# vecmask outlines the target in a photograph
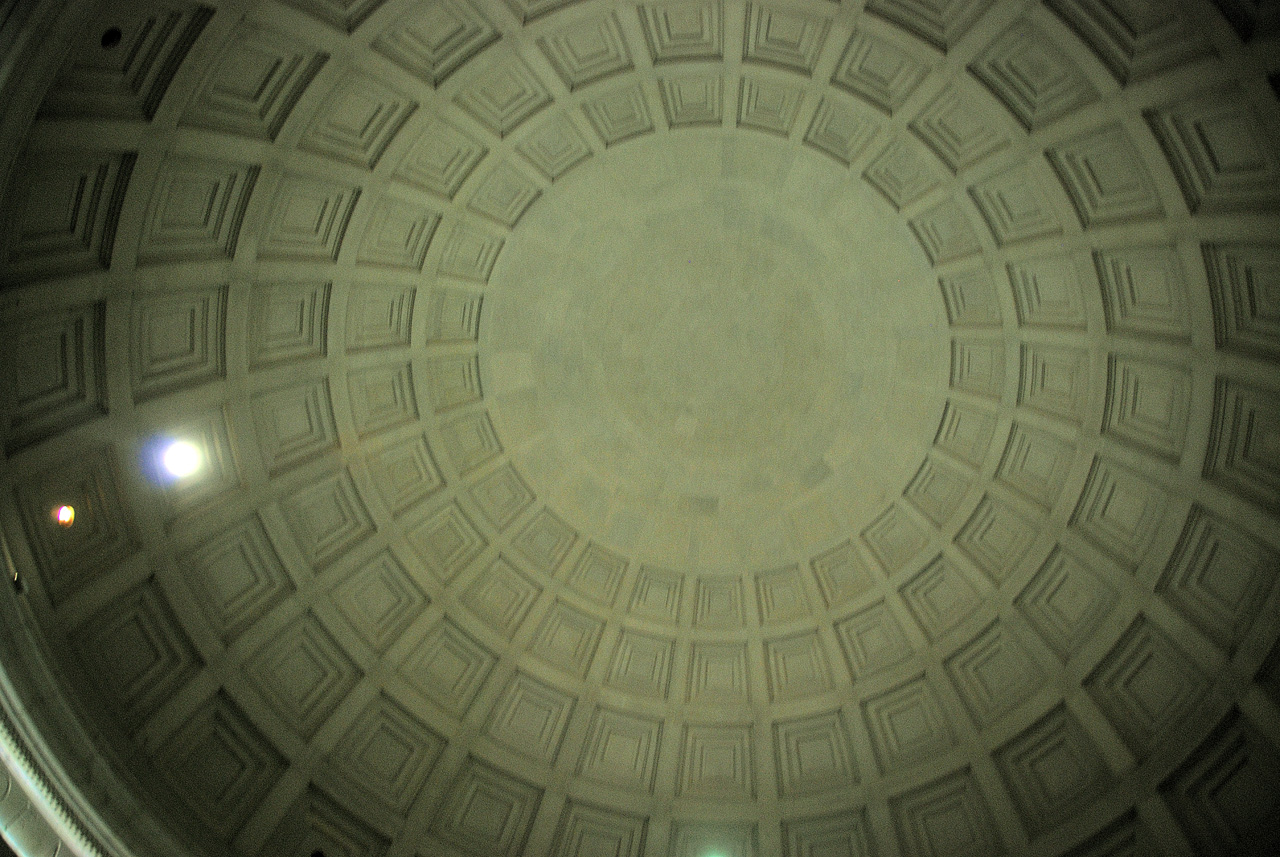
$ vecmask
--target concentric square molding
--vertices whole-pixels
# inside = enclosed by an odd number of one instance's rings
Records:
[[[444,804],[431,825],[431,833],[466,853],[483,857],[515,857],[523,853],[526,841],[541,801],[543,790],[473,756],[469,756],[449,787]]]
[[[294,592],[295,586],[259,517],[254,515],[225,528],[221,534],[202,544],[184,558],[179,567],[207,618],[224,643],[228,645],[263,616]]]
[[[820,637],[816,631],[764,642],[765,662],[771,700],[777,702],[799,699],[820,695],[832,689],[833,685],[828,655]]]
[[[1103,433],[1171,461],[1177,462],[1183,453],[1189,418],[1192,387],[1192,372],[1184,366],[1140,359],[1123,355],[1111,354],[1108,359],[1108,386],[1103,421]]]
[[[451,200],[456,195],[462,184],[488,152],[487,147],[466,133],[441,119],[430,119],[393,173],[396,178],[412,186]]]
[[[226,323],[227,287],[217,287],[198,291],[176,291],[138,296],[133,303],[131,350],[131,384],[135,401],[141,401],[222,378],[226,370]]]
[[[668,125],[674,127],[685,126],[720,125],[723,117],[723,100],[724,80],[722,74],[697,76],[663,77],[658,80]]]
[[[691,645],[689,672],[685,701],[692,705],[739,705],[750,702],[751,696],[746,643],[720,643],[696,641]]]
[[[1060,143],[1047,150],[1046,155],[1075,207],[1081,225],[1086,228],[1158,219],[1164,215],[1154,184],[1137,149],[1121,125],[1112,124]]]
[[[446,0],[426,6],[413,6],[373,41],[371,48],[433,87],[438,87],[463,65],[499,39],[501,34],[472,4],[463,0]]]
[[[975,467],[981,466],[990,448],[996,424],[995,416],[982,408],[948,399],[935,437],[934,444],[962,461]]]
[[[821,855],[833,857],[874,857],[880,852],[870,826],[865,807],[824,816],[787,819],[782,824],[783,853],[788,857],[807,857]]]
[[[581,595],[605,607],[612,607],[616,597],[628,564],[626,558],[607,549],[594,542],[589,542],[567,577],[567,583]]]
[[[956,627],[976,611],[980,605],[981,595],[976,586],[952,559],[945,554],[940,554],[899,588],[899,593],[910,611],[930,640],[936,640]]]
[[[670,61],[704,59],[720,59],[723,55],[723,5],[721,0],[710,0],[710,2],[671,2],[640,5],[638,9],[653,62],[657,64]]]
[[[558,111],[527,135],[515,148],[548,179],[554,181],[592,155],[592,150],[585,137],[565,112]]]
[[[345,322],[346,332],[346,349],[350,352],[387,348],[401,348],[411,345],[412,319],[417,290],[411,286],[405,287],[387,286],[369,283],[356,283],[349,287]]]
[[[945,53],[952,48],[977,21],[984,15],[993,0],[870,0],[866,6],[866,10],[896,24],[933,45]]]
[[[1219,645],[1232,653],[1261,611],[1280,574],[1280,553],[1224,518],[1196,504],[1189,514],[1177,547],[1155,590]]]
[[[269,212],[258,254],[262,259],[336,262],[341,250],[347,227],[361,194],[361,188],[326,180],[287,174],[281,181]]]
[[[676,786],[677,796],[722,800],[754,800],[756,793],[756,766],[752,728],[749,724],[737,725],[711,725],[691,724],[685,726],[681,747],[680,770]]]
[[[740,84],[738,100],[738,125],[785,136],[789,135],[804,97],[804,92],[801,87],[769,80],[757,79],[743,76]]]
[[[95,302],[24,318],[0,326],[0,413],[5,414],[0,428],[5,454],[9,456],[30,445],[40,442],[108,414],[105,339],[105,303]]]
[[[463,717],[498,659],[494,655],[452,620],[446,617],[431,628],[405,658],[399,668],[404,677],[427,697],[456,717]]]
[[[259,393],[253,397],[254,424],[260,449],[267,469],[273,476],[338,448],[338,436],[327,377],[284,389]]]
[[[854,679],[870,676],[904,661],[913,653],[913,649],[900,623],[887,603],[883,601],[878,601],[847,618],[836,623],[834,627],[845,653]]]
[[[155,758],[179,798],[224,841],[230,841],[242,827],[286,770],[287,761],[276,748],[253,724],[224,690],[219,690],[205,708],[194,715],[156,751]]]
[[[812,615],[812,610],[806,590],[798,568],[793,565],[755,574],[755,593],[758,601],[760,622],[765,626],[783,623]]]
[[[1005,847],[996,826],[988,800],[970,768],[965,768],[892,798],[888,803],[903,851],[907,857],[986,857],[1004,852]]]
[[[941,183],[936,169],[915,143],[903,137],[895,140],[869,163],[863,174],[866,181],[874,187],[899,211],[933,191]]]
[[[549,765],[554,763],[559,753],[563,737],[575,705],[574,697],[518,671],[502,692],[491,711],[485,726],[485,734],[512,750],[531,757]]]
[[[997,245],[1001,247],[1020,242],[1060,235],[1062,227],[1054,211],[1052,202],[1040,188],[1034,171],[1025,165],[1011,169],[970,187],[969,193],[991,231]]]
[[[1280,312],[1280,243],[1205,243],[1202,247],[1214,309],[1216,343],[1218,348],[1275,358],[1280,357],[1280,326],[1275,321]]]
[[[1280,435],[1280,393],[1227,377],[1218,377],[1215,387],[1214,416],[1203,472],[1204,476],[1244,498],[1272,511],[1280,510],[1280,457],[1277,453],[1277,439]]]
[[[402,513],[411,506],[436,492],[445,485],[426,437],[422,433],[390,444],[371,454],[366,463],[370,473],[374,476],[375,485],[383,500],[393,513]]]
[[[1020,561],[1030,548],[1039,524],[1008,503],[986,494],[979,502],[975,510],[959,531],[954,541],[955,545],[997,585],[1004,581],[1017,567]]]
[[[379,693],[361,712],[335,747],[331,760],[338,778],[364,801],[371,799],[390,807],[395,814],[403,818],[444,750],[446,743],[444,738],[421,722],[419,718],[385,693]]]
[[[350,857],[382,857],[390,846],[390,841],[387,837],[314,784],[309,784],[307,788],[287,810],[265,847],[274,853],[287,854],[303,854],[316,851],[346,855]]]
[[[903,570],[929,543],[931,534],[898,504],[893,504],[862,532],[862,540],[887,573]]]
[[[1066,254],[1007,263],[1005,267],[1012,288],[1019,324],[1023,326],[1082,330],[1087,326],[1086,299],[1075,260]]]
[[[289,729],[304,739],[310,739],[337,709],[363,676],[363,672],[313,612],[308,612],[292,622],[245,663],[244,672],[251,685]]]
[[[644,699],[667,700],[675,645],[675,640],[650,635],[624,629],[614,649],[614,654],[606,681],[608,685],[628,692]]]
[[[489,543],[458,503],[454,502],[438,510],[414,511],[403,520],[405,538],[428,570],[441,581],[449,583],[482,554]]]
[[[994,400],[1000,399],[1004,393],[1005,344],[1002,340],[969,338],[952,338],[950,386],[954,389]]]
[[[1077,450],[1074,443],[1054,433],[1015,421],[1011,427],[1008,440],[996,469],[995,478],[1005,486],[1011,488],[1045,509],[1052,509],[1057,505],[1067,477],[1075,461]]]
[[[1094,462],[1069,525],[1125,567],[1135,570],[1147,554],[1170,502],[1169,491],[1124,467],[1096,456]]]
[[[622,712],[598,706],[592,714],[577,767],[578,774],[592,780],[645,793],[653,792],[659,751],[662,744],[663,722],[630,712]]]
[[[804,138],[806,143],[827,154],[845,166],[849,166],[861,154],[878,130],[879,120],[866,111],[831,96],[823,96]]]
[[[1020,362],[1017,402],[1021,405],[1072,423],[1081,424],[1091,394],[1090,383],[1090,354],[1084,349],[1079,347],[1033,343],[1023,343],[1020,348]]]
[[[500,531],[504,530],[535,502],[536,497],[516,468],[508,462],[501,465],[477,481],[472,487],[472,495],[485,518]]]
[[[831,25],[829,19],[788,9],[776,8],[766,4],[748,2],[746,6],[746,21],[743,52],[743,61],[767,64],[811,76]]]
[[[1216,857],[1249,852],[1262,854],[1280,847],[1280,836],[1273,821],[1280,812],[1280,755],[1273,744],[1236,710],[1232,710],[1187,760],[1183,762],[1159,788],[1178,822],[1199,853]]]
[[[1280,151],[1265,125],[1234,89],[1209,92],[1146,111],[1145,116],[1161,145],[1182,189],[1188,207],[1192,213],[1273,212],[1280,208]]]
[[[1057,545],[1015,601],[1019,610],[1046,643],[1065,661],[1090,639],[1115,607],[1117,594],[1113,586],[1100,574]]]
[[[551,853],[552,857],[587,857],[598,854],[613,857],[641,857],[645,848],[648,825],[648,818],[573,800],[568,800],[562,813]]]
[[[1005,621],[998,620],[980,632],[967,644],[946,660],[945,667],[970,713],[979,726],[985,728],[1024,703],[1043,686],[1046,676],[1044,670],[1028,652],[1025,644]]]
[[[1146,4],[1115,4],[1102,0],[1048,0],[1047,5],[1075,30],[1120,82],[1125,84],[1148,78],[1169,69],[1213,54],[1201,31],[1176,8]]]
[[[694,625],[700,628],[736,628],[742,626],[744,620],[742,584],[738,578],[719,579],[711,577],[699,577],[696,582],[695,590]]]
[[[375,651],[382,653],[397,641],[431,601],[414,580],[398,557],[388,549],[384,549],[348,574],[331,592],[335,606],[349,621],[353,629]]]
[[[413,205],[385,196],[375,203],[357,254],[357,261],[364,264],[416,271],[421,271],[434,234],[441,218],[439,213],[418,205]]]
[[[942,90],[909,124],[909,128],[936,154],[953,173],[969,168],[1009,146],[1012,140],[1011,136],[998,126],[986,119],[986,111],[978,93],[972,93],[961,81]],[[875,11],[880,4],[870,4],[867,11]],[[970,5],[985,5],[987,1]]]
[[[776,722],[773,727],[775,762],[777,766],[779,793],[784,796],[793,796],[850,787],[858,783],[859,777],[850,744],[847,728],[839,711],[802,718]]]
[[[204,663],[180,625],[157,580],[150,577],[115,598],[87,620],[71,634],[72,644],[100,693],[117,706],[126,728],[133,731],[200,671]]]
[[[56,606],[94,581],[138,549],[138,536],[122,492],[113,447],[83,449],[79,454],[35,473],[17,485],[16,494],[20,515],[48,598]],[[77,526],[70,529],[59,528],[50,518],[51,510],[64,502],[76,509]]]
[[[323,357],[327,354],[329,307],[332,283],[327,281],[310,282],[269,282],[255,283],[251,286],[247,326],[248,362],[251,370],[286,362],[309,360]]]
[[[513,636],[542,590],[540,586],[523,573],[505,557],[499,556],[485,571],[476,577],[460,596],[460,600],[486,624],[508,638]]]
[[[279,31],[247,23],[240,24],[228,39],[218,59],[180,120],[180,124],[216,130],[253,138],[274,141],[309,85],[330,58],[328,53],[315,50]]]
[[[118,153],[94,153],[64,157],[30,156],[23,159],[19,168],[24,176],[10,201],[3,243],[5,264],[0,283],[8,285],[52,277],[108,269],[113,255],[117,225],[137,156],[136,152]]]
[[[918,764],[944,753],[956,745],[956,733],[927,674],[921,674],[908,681],[862,702],[861,709],[881,773],[886,775],[905,766]]]
[[[543,507],[511,541],[511,546],[535,569],[544,574],[554,574],[577,541],[577,532],[552,510]]]
[[[606,146],[614,145],[637,136],[653,132],[654,126],[645,91],[637,84],[602,95],[583,103],[582,108],[586,116]]]
[[[908,221],[909,226],[924,250],[931,264],[936,265],[957,261],[976,255],[981,251],[982,246],[960,202],[953,198],[949,198]]]
[[[571,92],[606,77],[632,70],[633,64],[616,13],[576,21],[538,40],[538,45]]]
[[[887,40],[860,29],[854,33],[846,47],[831,80],[833,84],[864,100],[887,115],[897,112],[928,74],[930,67],[925,61]]]
[[[509,228],[513,228],[528,209],[541,196],[541,186],[527,176],[511,162],[501,162],[493,167],[480,181],[469,203],[470,210]]]
[[[556,600],[535,632],[529,650],[538,659],[580,679],[585,677],[595,656],[605,624],[593,616],[577,609],[560,600]]]
[[[114,0],[101,5],[68,45],[66,60],[40,106],[39,115],[55,119],[103,118],[129,121],[152,120],[174,77],[216,11],[212,8],[183,0]],[[110,54],[102,50],[101,34],[110,28],[119,30],[119,42]]]
[[[234,258],[244,217],[260,173],[259,165],[183,156],[169,156],[165,161],[155,182],[138,245],[139,264],[161,264]]]
[[[373,534],[375,528],[372,519],[349,471],[344,469],[292,492],[280,502],[304,555],[316,566],[325,566]]]
[[[1132,751],[1140,758],[1144,758],[1183,721],[1196,711],[1210,687],[1209,679],[1171,638],[1141,613],[1082,684]]]
[[[833,608],[859,596],[871,588],[874,582],[869,567],[851,540],[846,541],[811,559],[810,566],[826,606]]]
[[[468,84],[454,99],[456,103],[482,125],[499,137],[505,137],[553,101],[550,93],[523,60],[511,55],[493,64],[488,70]]]
[[[1175,249],[1168,246],[1139,246],[1129,248],[1094,252],[1094,263],[1101,289],[1108,332],[1177,340],[1189,339],[1191,329],[1188,314],[1187,280]]]
[[[1097,91],[1067,54],[1055,46],[1053,39],[1028,20],[1018,20],[1002,33],[970,64],[969,69],[1029,132],[1037,130],[1098,99]]]
[[[684,575],[678,572],[662,569],[642,567],[637,574],[631,598],[629,611],[632,615],[668,624],[675,624],[679,616],[682,595],[684,588]]]
[[[1064,705],[1059,705],[993,753],[993,759],[1008,788],[1025,827],[1032,836],[1038,836],[1077,814],[1105,793],[1113,779],[1108,767],[1086,732]]]
[[[429,294],[426,310],[427,316],[427,340],[433,342],[450,342],[477,341],[479,333],[479,324],[483,301],[483,294],[464,289],[436,287]]]

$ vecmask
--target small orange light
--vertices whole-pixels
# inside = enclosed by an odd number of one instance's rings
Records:
[[[74,523],[75,517],[75,508],[69,505],[64,504],[56,507],[52,510],[52,517],[57,524],[63,527],[69,527]]]

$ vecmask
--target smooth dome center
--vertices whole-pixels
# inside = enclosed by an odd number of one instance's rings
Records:
[[[781,565],[825,539],[860,528],[911,477],[936,429],[946,377],[947,338],[937,286],[920,250],[879,198],[819,155],[767,138],[708,131],[629,143],[579,168],[529,211],[505,249],[486,300],[482,366],[492,415],[510,455],[542,498],[585,534],[648,563],[707,570]]]

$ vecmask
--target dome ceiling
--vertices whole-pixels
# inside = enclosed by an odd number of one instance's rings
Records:
[[[0,522],[18,585],[2,606],[37,658],[6,660],[8,717],[27,726],[51,781],[104,853],[358,857],[793,857],[1266,853],[1280,845],[1280,593],[1280,117],[1276,15],[1267,4],[942,0],[612,3],[601,0],[120,0],[98,6],[41,4],[43,45],[2,85],[31,101],[0,212]],[[170,439],[194,444],[201,468],[176,478],[162,460]]]

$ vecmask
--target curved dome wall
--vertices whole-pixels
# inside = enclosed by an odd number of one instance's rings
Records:
[[[92,852],[307,857],[918,855],[1263,854],[1280,847],[1280,326],[1280,116],[1276,11],[1266,4],[989,0],[622,3],[550,0],[121,0],[108,4],[15,4],[2,35],[22,62],[1,67],[12,167],[0,210],[0,523],[16,587],[3,593],[6,728],[23,738]],[[161,454],[175,437],[196,445],[204,465],[189,477],[167,475]]]

